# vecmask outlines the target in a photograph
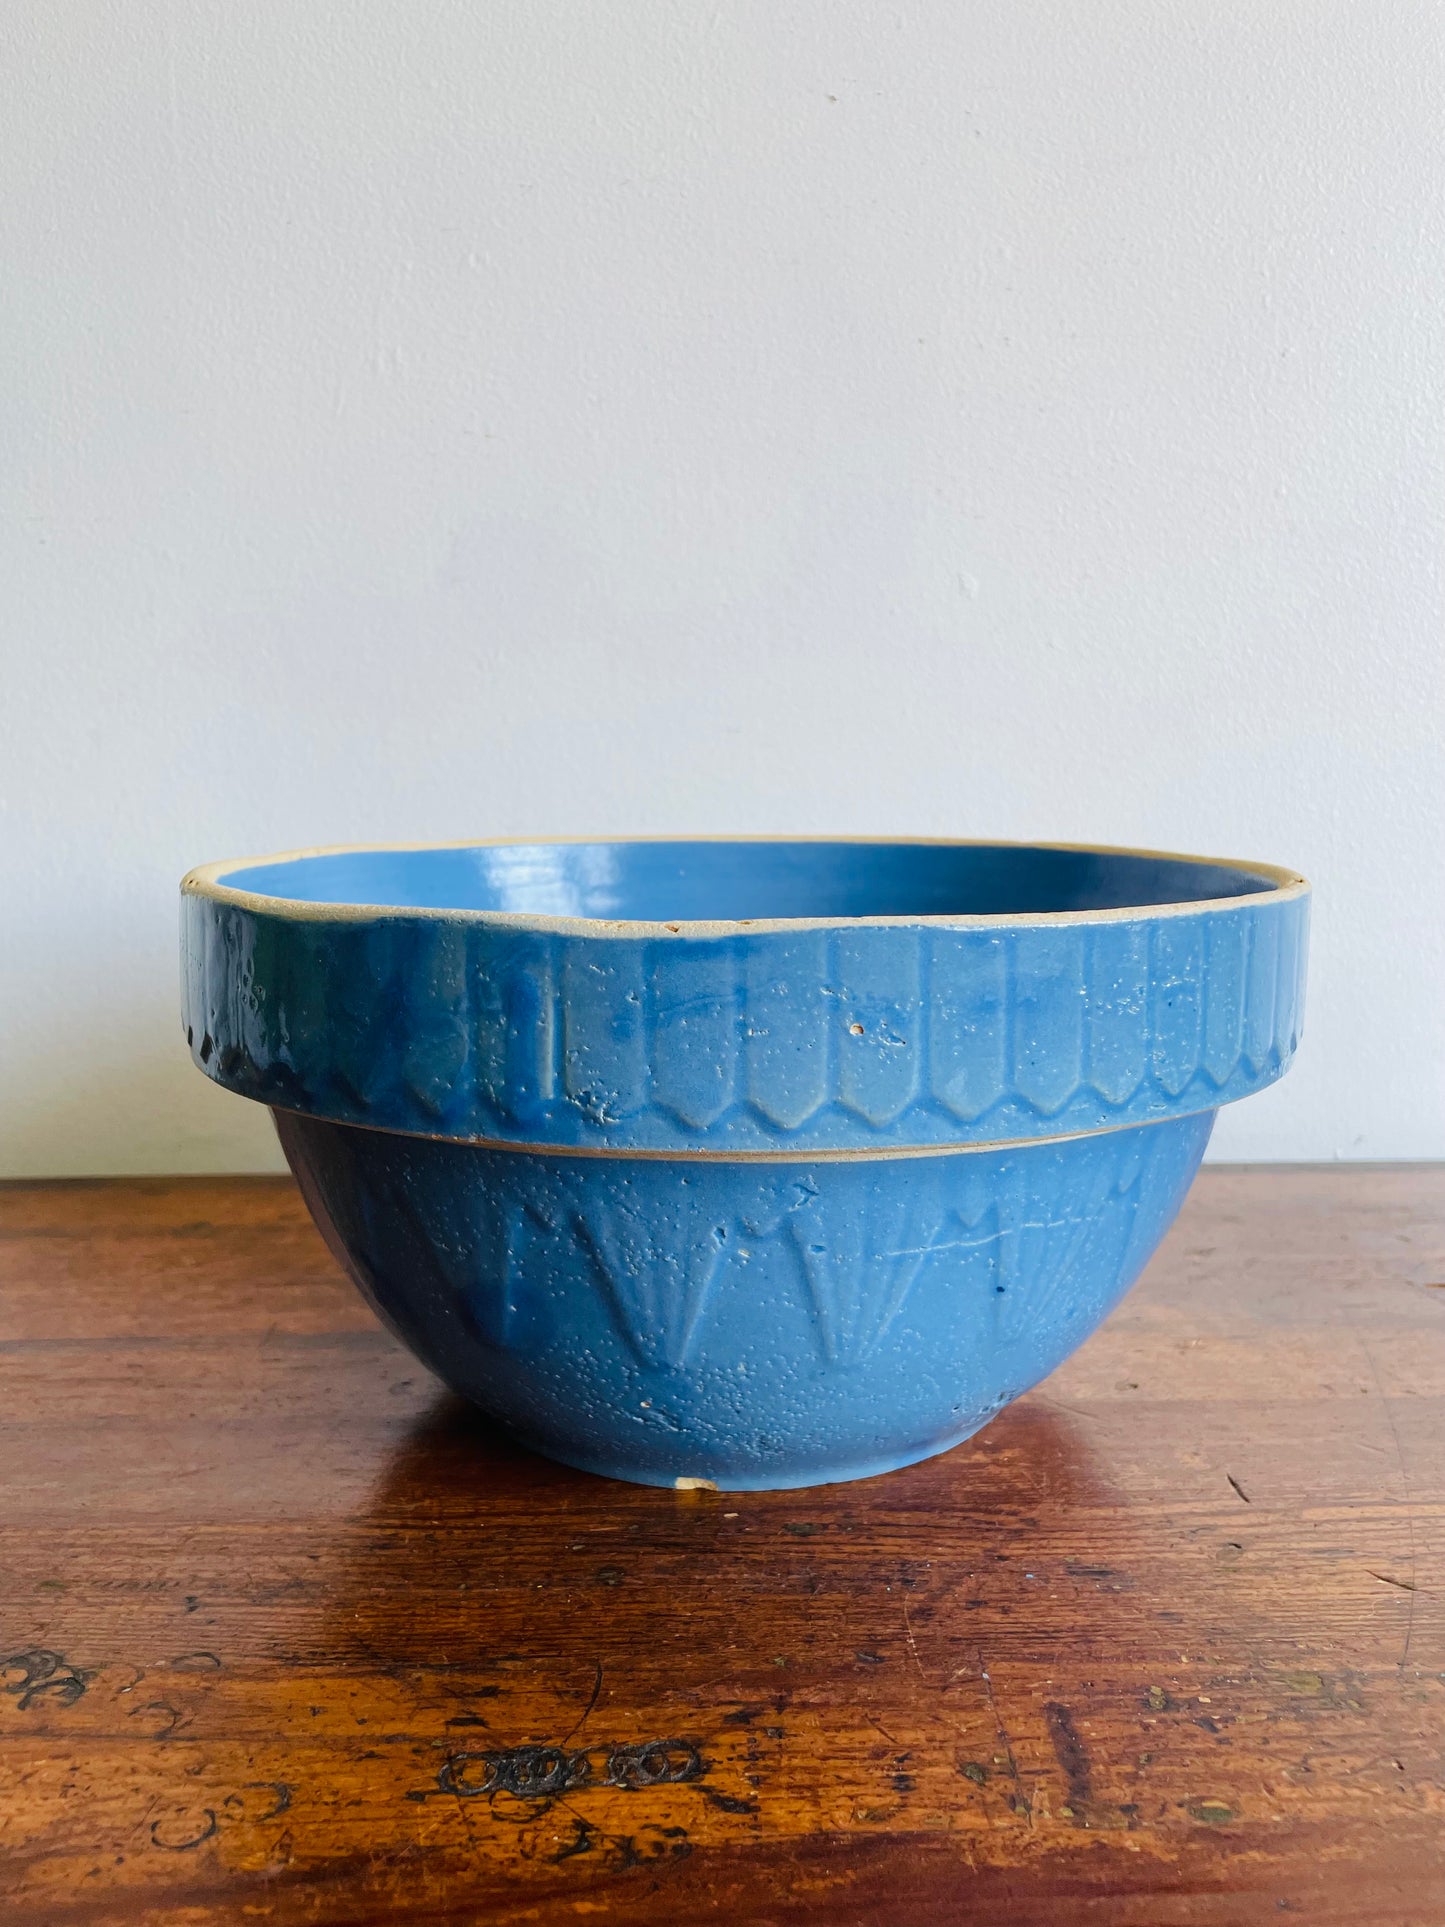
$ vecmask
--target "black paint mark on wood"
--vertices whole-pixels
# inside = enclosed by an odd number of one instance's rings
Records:
[[[445,1761],[437,1776],[437,1793],[467,1798],[506,1794],[522,1800],[547,1800],[588,1787],[605,1787],[634,1792],[660,1785],[685,1783],[700,1779],[706,1768],[697,1744],[686,1739],[665,1739],[632,1745],[618,1743],[570,1752],[562,1745],[526,1745],[512,1749],[456,1752]]]
[[[4,1690],[16,1698],[20,1710],[29,1710],[37,1701],[67,1709],[78,1702],[95,1676],[94,1671],[73,1666],[59,1653],[45,1648],[30,1648],[0,1659],[0,1675],[5,1675]],[[11,1673],[19,1673],[19,1679],[8,1678]]]
[[[163,1837],[162,1830],[168,1827],[164,1820],[152,1821],[150,1836],[155,1846],[166,1851],[181,1852],[193,1850],[214,1836],[219,1829],[214,1809],[206,1808],[201,1811],[205,1823],[197,1830],[184,1832],[181,1837]],[[188,1829],[195,1828],[195,1821],[189,1816],[182,1816],[174,1823],[177,1833],[183,1825]]]
[[[1055,1754],[1068,1786],[1070,1817],[1075,1826],[1088,1826],[1088,1809],[1092,1800],[1088,1754],[1074,1724],[1069,1708],[1055,1702],[1046,1702],[1044,1712]]]
[[[715,1808],[730,1814],[751,1815],[757,1813],[757,1803],[727,1795],[711,1788],[702,1788],[703,1797]]]
[[[273,1805],[265,1812],[255,1816],[257,1823],[267,1822],[289,1811],[292,1803],[293,1787],[288,1783],[278,1781],[272,1782],[258,1781],[244,1784],[245,1790],[266,1790],[273,1794]]]
[[[699,1778],[705,1769],[697,1745],[685,1740],[669,1740],[628,1747],[613,1747],[608,1756],[604,1784],[630,1790],[638,1790],[658,1784],[682,1783]]]
[[[686,1858],[693,1850],[684,1827],[657,1828],[652,1830],[658,1837],[640,1848],[636,1835],[611,1835],[578,1816],[574,1816],[574,1834],[550,1858],[555,1865],[577,1856],[601,1851],[603,1865],[611,1872],[622,1872],[667,1858]]]
[[[130,1708],[128,1717],[134,1717],[144,1714],[154,1714],[161,1717],[158,1730],[149,1737],[157,1741],[164,1740],[172,1733],[182,1717],[180,1711],[167,1701],[154,1701]]]

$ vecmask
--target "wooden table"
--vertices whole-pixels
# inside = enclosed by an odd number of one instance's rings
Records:
[[[764,1496],[673,1493],[602,1482],[522,1454],[448,1397],[380,1329],[336,1271],[287,1181],[194,1180],[15,1186],[0,1191],[0,1357],[5,1380],[0,1515],[0,1918],[7,1922],[812,1922],[834,1927],[1302,1922],[1441,1927],[1445,1909],[1445,1170],[1337,1168],[1208,1170],[1161,1254],[1119,1313],[1056,1377],[949,1456],[870,1483]]]

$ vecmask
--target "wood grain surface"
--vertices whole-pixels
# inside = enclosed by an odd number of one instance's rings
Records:
[[[835,1927],[1302,1922],[1441,1927],[1445,1891],[1445,1171],[1359,1168],[1208,1170],[1145,1279],[1099,1334],[1053,1378],[947,1457],[870,1482],[783,1495],[673,1493],[602,1482],[525,1455],[450,1398],[382,1331],[338,1273],[287,1181],[192,1180],[13,1186],[0,1191],[0,1685],[0,1918],[6,1923],[810,1922]]]

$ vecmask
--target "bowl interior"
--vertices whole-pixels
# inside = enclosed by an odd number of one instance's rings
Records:
[[[220,880],[230,888],[301,902],[659,922],[1037,914],[1119,909],[1253,895],[1277,887],[1276,879],[1250,869],[1193,859],[1119,851],[1005,845],[812,841],[683,841],[538,843],[335,851],[265,862],[227,871]]]

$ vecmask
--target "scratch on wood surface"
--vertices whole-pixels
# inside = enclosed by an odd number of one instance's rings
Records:
[[[1415,1616],[1415,1600],[1418,1560],[1414,1518],[1414,1502],[1402,1443],[1389,1398],[1385,1391],[1376,1360],[1365,1336],[1357,1329],[1357,1336],[1370,1368],[1395,1445],[1405,1503],[1405,1517],[1410,1553],[1410,1579],[1408,1585],[1401,1587],[1408,1592],[1407,1619],[1397,1669],[1402,1672],[1408,1658],[1413,1636]]]
[[[1014,1786],[1017,1804],[1022,1810],[1030,1831],[1034,1826],[1032,1802],[1024,1790],[1011,1739],[1001,1719],[989,1673],[979,1649],[977,1656],[979,1675],[983,1683],[986,1697],[1005,1756]]]
[[[599,1659],[594,1661],[595,1669],[595,1677],[591,1694],[583,1711],[577,1721],[560,1743],[561,1747],[566,1747],[584,1725],[597,1704],[603,1684],[603,1664]]]
[[[1039,1402],[1087,1423],[1098,1423],[1099,1413],[1079,1409],[1078,1407],[1066,1404],[1057,1399],[1036,1393]]]
[[[872,1713],[865,1708],[860,1708],[863,1718],[891,1745],[898,1747],[901,1743],[894,1734],[890,1733]]]
[[[914,1664],[921,1680],[924,1676],[911,1623],[908,1600],[906,1591],[902,1596],[903,1614],[907,1641]]]

